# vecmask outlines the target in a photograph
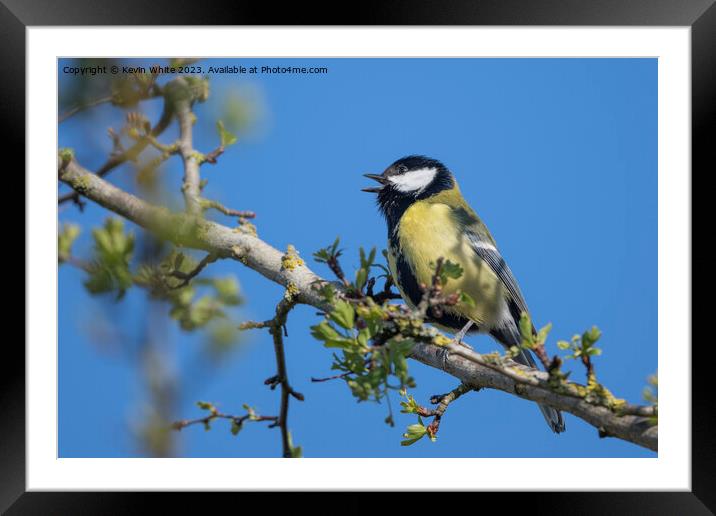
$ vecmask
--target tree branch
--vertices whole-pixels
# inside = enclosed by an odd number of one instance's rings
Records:
[[[301,401],[304,399],[303,395],[295,391],[289,384],[284,348],[283,339],[285,326],[288,313],[295,304],[294,302],[284,299],[278,305],[276,309],[276,315],[269,331],[273,338],[274,347],[277,364],[277,378],[274,380],[281,385],[281,403],[279,419],[279,425],[281,429],[282,439],[283,457],[288,458],[292,456],[291,444],[288,426],[288,412],[290,395]]]
[[[651,424],[648,418],[632,415],[619,415],[605,407],[594,405],[573,396],[557,393],[545,387],[519,381],[514,377],[467,359],[460,351],[469,352],[470,350],[455,347],[446,359],[443,355],[445,351],[439,347],[420,344],[414,347],[411,357],[429,366],[441,369],[469,385],[476,387],[496,389],[570,413],[582,419],[599,430],[601,434],[620,438],[653,450],[658,449],[658,427]],[[532,376],[546,383],[549,375],[541,371],[530,370]],[[516,364],[514,368],[524,371],[529,369]]]
[[[282,267],[283,253],[251,234],[223,226],[194,215],[173,213],[165,208],[152,205],[114,186],[83,168],[73,159],[58,158],[59,178],[85,197],[174,243],[207,251],[217,256],[235,259],[294,293],[293,301],[314,306],[324,311],[329,309],[316,287],[327,282],[303,264],[292,267]],[[644,415],[648,410],[629,405],[620,415],[605,407],[591,404],[571,393],[559,393],[549,388],[548,374],[518,365],[508,368],[493,364],[488,358],[470,349],[455,345],[439,346],[417,341],[410,357],[429,366],[445,371],[473,388],[489,388],[499,390],[573,414],[598,429],[601,435],[617,437],[654,450],[658,448],[658,428]],[[343,286],[334,282],[338,291],[343,292]]]
[[[288,314],[296,303],[288,292],[277,305],[274,318],[263,322],[245,322],[240,325],[240,330],[263,328],[268,328],[272,336],[277,365],[277,374],[269,378],[264,382],[273,390],[277,385],[281,385],[281,405],[277,425],[281,427],[283,457],[288,458],[293,456],[288,424],[288,412],[290,395],[303,402],[304,396],[292,388],[289,382],[284,349],[283,338],[286,333],[286,322]]]
[[[475,389],[473,387],[462,382],[459,386],[445,394],[432,396],[430,402],[438,406],[434,409],[430,410],[422,408],[417,414],[426,417],[434,417],[433,421],[428,425],[427,430],[428,434],[433,437],[437,435],[442,418],[450,404],[466,393]]]
[[[58,156],[59,179],[67,184],[80,194],[162,238],[182,246],[204,250],[221,258],[235,259],[274,282],[298,292],[295,300],[299,303],[312,305],[324,310],[328,309],[318,291],[314,287],[327,282],[304,265],[287,268],[283,268],[282,259],[285,254],[248,232],[244,232],[239,228],[231,228],[192,215],[171,212],[166,208],[153,205],[115,186],[87,170],[73,159],[66,163]]]
[[[209,414],[205,417],[193,419],[185,419],[176,421],[172,423],[172,429],[179,431],[189,426],[200,424],[204,425],[208,429],[211,422],[216,419],[225,419],[230,420],[235,427],[237,433],[246,421],[262,422],[269,421],[275,425],[279,418],[275,416],[261,416],[249,411],[245,414],[240,416],[222,413],[217,410],[213,405],[205,403],[203,405],[209,407]]]
[[[201,203],[200,171],[199,173],[200,164],[196,152],[193,147],[193,138],[192,133],[194,120],[194,116],[191,107],[190,100],[182,100],[176,104],[176,112],[180,129],[179,150],[184,166],[184,176],[182,190],[185,200],[187,211],[195,215],[200,213],[202,208]]]

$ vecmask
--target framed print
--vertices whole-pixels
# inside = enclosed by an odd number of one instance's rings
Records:
[[[691,170],[707,167],[713,152],[705,131],[713,117],[715,9],[711,2],[542,2],[456,2],[440,13],[422,3],[381,5],[350,20],[326,17],[318,26],[306,11],[269,13],[241,4],[115,6],[88,2],[3,5],[4,119],[12,128],[8,149],[26,148],[26,353],[13,349],[3,391],[2,500],[10,515],[54,511],[127,512],[141,502],[136,491],[534,491],[515,500],[528,509],[537,497],[558,513],[709,514],[716,507],[709,391],[705,383],[709,346],[691,344]],[[46,176],[57,169],[57,188]]]

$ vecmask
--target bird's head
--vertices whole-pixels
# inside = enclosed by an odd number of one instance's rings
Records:
[[[450,171],[440,161],[423,156],[411,155],[398,160],[385,169],[382,174],[365,174],[365,176],[377,182],[378,186],[363,188],[364,192],[376,193],[378,206],[386,216],[390,216],[392,212],[406,207],[418,200],[426,198],[454,186],[454,179]]]

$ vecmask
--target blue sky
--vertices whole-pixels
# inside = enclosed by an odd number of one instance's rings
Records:
[[[216,146],[215,124],[231,92],[251,102],[256,120],[215,166],[201,169],[208,182],[204,195],[234,208],[255,210],[259,236],[281,250],[293,243],[305,259],[340,235],[345,253],[343,266],[352,276],[359,246],[385,248],[387,232],[370,195],[359,191],[367,183],[362,173],[379,172],[399,157],[417,152],[442,160],[454,173],[467,200],[486,222],[521,286],[537,326],[553,322],[549,347],[596,324],[602,331],[603,355],[596,360],[597,375],[616,395],[638,403],[647,377],[657,371],[657,59],[245,59],[203,61],[207,64],[328,66],[325,75],[211,75],[212,96],[197,107],[196,148],[207,153]],[[594,428],[566,414],[567,433],[556,436],[548,429],[535,405],[494,390],[474,393],[453,404],[443,420],[437,442],[423,440],[408,448],[399,445],[404,427],[415,422],[412,415],[397,414],[394,429],[383,423],[387,407],[371,403],[357,404],[343,382],[310,383],[310,376],[330,376],[331,353],[310,337],[309,326],[318,321],[314,308],[301,306],[290,314],[286,346],[290,379],[307,400],[291,403],[290,424],[294,439],[308,457],[652,457],[656,454],[616,439],[599,439]],[[62,265],[59,280],[59,448],[61,457],[127,457],[139,453],[131,429],[139,418],[145,393],[132,351],[142,330],[148,305],[142,292],[132,292],[121,302],[91,298],[82,287],[83,273]],[[278,413],[279,395],[262,384],[276,370],[269,334],[255,330],[218,364],[202,360],[203,337],[185,333],[170,323],[167,345],[173,357],[165,359],[181,382],[175,419],[200,417],[195,400],[213,401],[227,412],[240,412],[243,402],[268,415]],[[217,423],[210,433],[196,426],[177,434],[179,455],[193,457],[279,457],[280,432],[254,423],[234,438],[225,424]],[[103,162],[111,144],[104,133],[107,126],[120,127],[124,112],[107,104],[61,124],[58,144],[74,148],[79,161],[92,170]],[[234,261],[211,264],[210,274],[236,274],[248,303],[232,314],[236,320],[270,318],[283,289]],[[414,362],[409,363],[418,386],[411,392],[420,402],[456,386],[456,379]],[[60,210],[60,222],[77,222],[85,227],[74,252],[85,256],[91,248],[90,228],[102,222],[107,212],[90,204],[82,214],[74,206]],[[114,341],[87,331],[88,321],[113,320],[123,337]],[[179,197],[181,165],[176,157],[163,172]],[[132,188],[132,169],[124,166],[107,177],[125,188]],[[467,340],[481,352],[495,351],[499,346],[486,335]],[[152,120],[158,116],[161,103],[155,100],[142,104]],[[173,126],[162,139],[170,143],[177,133]],[[574,366],[573,378],[583,379],[583,368]],[[319,264],[310,264],[319,274],[330,274]],[[60,72],[61,91],[69,79]]]

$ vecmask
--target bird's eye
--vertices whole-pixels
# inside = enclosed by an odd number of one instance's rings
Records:
[[[397,172],[400,174],[406,173],[408,170],[407,166],[403,165],[399,165],[397,168]]]

